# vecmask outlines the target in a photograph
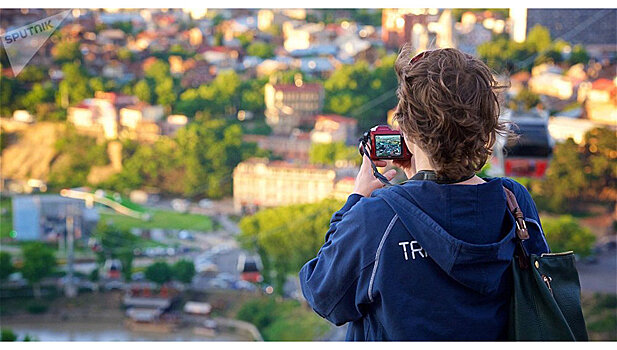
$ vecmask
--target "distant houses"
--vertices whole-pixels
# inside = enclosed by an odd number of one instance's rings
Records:
[[[166,119],[163,107],[159,105],[152,105],[140,101],[134,96],[100,91],[95,93],[95,97],[84,100],[80,103],[68,109],[67,120],[73,124],[77,130],[95,137],[103,135],[105,139],[127,138],[145,142],[153,142],[163,135],[174,136],[178,129],[188,124],[188,118],[183,115],[169,115]]]

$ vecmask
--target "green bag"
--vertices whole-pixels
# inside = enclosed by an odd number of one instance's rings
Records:
[[[519,208],[513,193],[504,187],[509,208],[516,220],[517,245],[512,265],[513,277],[513,283],[508,330],[508,339],[513,340],[538,341],[586,341],[588,337],[581,307],[581,290],[573,252],[555,253],[546,253],[539,256],[534,254],[528,255],[523,243],[529,236],[522,212]]]

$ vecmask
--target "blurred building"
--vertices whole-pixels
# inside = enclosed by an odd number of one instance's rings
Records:
[[[348,145],[357,143],[357,120],[353,118],[350,118],[338,115],[318,115],[315,119],[315,126],[311,133],[311,141],[314,143],[324,143],[343,142]]]
[[[544,73],[533,76],[529,79],[528,84],[531,91],[537,94],[555,97],[562,100],[568,100],[574,95],[574,87],[572,81],[567,77],[560,74],[549,72],[544,72]]]
[[[606,125],[587,119],[579,119],[561,116],[550,117],[548,125],[548,129],[552,138],[558,142],[563,142],[569,138],[573,139],[575,143],[582,144],[586,133],[592,129],[599,127],[605,127]]]
[[[120,109],[120,124],[122,128],[120,135],[127,138],[148,142],[155,142],[162,134],[161,121],[163,117],[164,113],[163,107],[159,105],[150,105],[146,103],[140,102],[136,104]]]
[[[336,175],[334,170],[310,165],[295,164],[279,161],[269,161],[263,158],[252,158],[238,164],[233,173],[233,193],[234,207],[238,212],[247,210],[252,211],[258,208],[305,203],[317,202],[331,195],[334,189]]]
[[[169,115],[166,119],[162,124],[162,134],[169,136],[175,136],[178,130],[183,127],[187,125],[189,119],[184,115],[177,114],[175,115]]]
[[[412,43],[414,50],[420,51],[425,50],[433,43],[447,47],[452,47],[452,28],[453,24],[449,12],[445,15],[450,17],[449,24],[446,17],[440,24],[440,17],[439,10],[435,8],[413,8],[409,9],[382,9],[382,40],[387,48],[397,49],[405,43]],[[451,42],[447,43],[449,37]]]
[[[87,99],[75,106],[68,108],[67,115],[67,120],[75,125],[77,130],[97,135],[104,134],[105,138],[109,139],[113,139],[117,137],[118,133],[117,116],[117,112],[112,103],[104,99],[93,98]]]
[[[76,239],[88,237],[93,231],[99,219],[98,212],[94,209],[85,208],[85,201],[61,197],[58,195],[17,195],[12,197],[13,228],[16,233],[15,239],[22,241],[29,241],[33,240],[54,242],[65,238],[67,231],[67,215],[73,216],[74,232]]]
[[[617,125],[617,77],[612,80],[602,78],[594,81],[581,83],[578,92],[578,101],[584,104],[584,108],[588,119],[598,122],[610,125]]]
[[[296,79],[295,84],[283,84],[269,83],[265,85],[264,96],[266,109],[265,114],[267,123],[278,133],[288,133],[293,129],[301,125],[310,124],[316,114],[320,113],[323,107],[324,99],[324,90],[322,85],[318,83],[305,83],[300,79]]]
[[[244,135],[243,138],[245,142],[253,142],[257,143],[258,147],[262,149],[271,151],[273,155],[279,156],[287,160],[303,161],[305,162],[309,160],[309,153],[311,145],[311,138],[309,133],[293,130],[295,131],[287,135]]]
[[[324,37],[324,27],[323,23],[309,23],[297,21],[288,21],[282,24],[283,34],[285,39],[284,44],[284,48],[289,52],[301,49],[308,49],[312,44],[321,42]]]

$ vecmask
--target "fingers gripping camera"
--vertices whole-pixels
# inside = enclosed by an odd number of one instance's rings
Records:
[[[364,146],[369,145],[369,158],[372,160],[406,160],[411,159],[412,154],[407,147],[403,136],[400,131],[391,129],[388,125],[378,125],[365,132],[361,141],[363,145],[360,150],[361,155],[362,154]]]

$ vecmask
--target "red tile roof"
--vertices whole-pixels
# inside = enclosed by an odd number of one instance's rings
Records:
[[[612,80],[602,78],[596,80],[592,82],[592,88],[596,90],[611,90],[616,89],[616,87]]]

